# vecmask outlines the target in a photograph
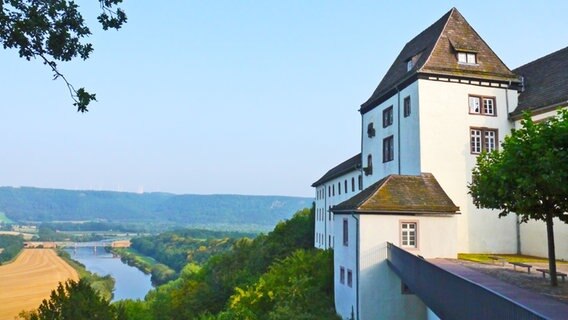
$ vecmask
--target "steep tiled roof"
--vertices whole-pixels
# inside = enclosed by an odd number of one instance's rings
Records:
[[[513,115],[519,114],[526,110],[532,110],[550,107],[555,107],[563,104],[568,106],[568,47],[560,50],[524,65],[514,70],[514,72],[520,75],[524,78],[524,90],[520,94],[517,108],[514,110]]]
[[[312,184],[312,187],[316,187],[330,180],[340,176],[351,171],[356,170],[361,168],[361,153],[360,153],[343,162],[335,167],[331,169],[318,180]]]
[[[452,8],[449,12],[409,42],[404,47],[370,98],[361,106],[362,113],[376,106],[381,98],[394,94],[396,87],[407,80],[411,79],[419,74],[430,75],[455,76],[473,79],[503,81],[518,81],[518,77],[506,66],[462,16],[456,8]],[[457,51],[474,52],[477,56],[477,64],[458,63],[457,56]],[[415,64],[411,70],[407,71],[407,62],[415,56]]]
[[[447,195],[431,173],[423,173],[419,176],[403,175],[390,175],[370,186],[350,199],[343,202],[331,208],[334,213],[342,212],[350,212],[384,214],[456,214],[459,209]]]

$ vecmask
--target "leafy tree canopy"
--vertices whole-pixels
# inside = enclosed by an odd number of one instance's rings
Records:
[[[41,59],[43,63],[51,68],[55,79],[61,78],[67,85],[71,96],[78,111],[87,112],[89,103],[96,100],[95,94],[91,94],[83,88],[75,89],[58,69],[56,61],[69,61],[78,57],[84,60],[88,58],[93,49],[92,44],[84,42],[84,38],[89,36],[91,32],[79,11],[79,7],[74,1],[62,0],[0,0],[0,41],[5,49],[9,48],[18,50],[20,57],[30,60],[37,58]],[[116,6],[123,0],[99,0],[101,11],[98,19],[104,30],[113,29],[120,29],[127,19],[125,12]]]
[[[505,216],[512,212],[516,213],[522,222],[526,222],[530,220],[539,220],[546,221],[548,237],[550,268],[552,285],[556,285],[556,274],[553,229],[553,218],[557,218],[562,221],[568,223],[568,168],[568,110],[560,110],[556,116],[545,121],[534,122],[529,113],[525,114],[522,122],[522,128],[512,131],[511,135],[506,137],[501,149],[480,155],[477,159],[477,165],[473,172],[472,182],[469,186],[469,192],[472,196],[475,205],[479,208],[488,208],[501,210],[500,216]]]
[[[106,300],[100,297],[91,287],[86,280],[82,279],[77,282],[70,280],[64,284],[60,283],[56,289],[52,291],[49,300],[44,300],[37,310],[30,313],[22,313],[19,315],[28,320],[50,320],[54,319],[63,320],[71,320],[82,319],[86,320],[93,319],[104,319],[111,320],[124,318],[119,311]]]

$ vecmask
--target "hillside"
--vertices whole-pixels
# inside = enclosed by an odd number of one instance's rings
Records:
[[[178,195],[166,193],[142,193],[144,194],[106,191],[81,191],[24,187],[20,188],[0,187],[0,212],[4,212],[9,219],[16,221],[68,221],[103,220],[115,222],[169,222],[194,225],[219,224],[239,224],[272,225],[283,219],[291,217],[293,213],[302,208],[311,207],[312,198],[277,196],[221,195]]]

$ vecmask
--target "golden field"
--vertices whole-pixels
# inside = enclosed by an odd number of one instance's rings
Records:
[[[48,298],[52,290],[56,288],[59,282],[63,282],[69,279],[78,280],[79,278],[77,272],[56,254],[55,250],[47,249],[24,249],[14,262],[0,266],[0,320],[14,319],[22,310],[30,310],[35,309],[41,304],[42,300]]]

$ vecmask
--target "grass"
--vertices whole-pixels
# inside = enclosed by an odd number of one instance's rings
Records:
[[[486,263],[490,264],[494,262],[493,260],[488,257],[492,256],[498,257],[509,262],[534,263],[548,263],[548,259],[546,258],[525,255],[507,254],[468,254],[460,253],[458,255],[458,259],[464,260],[481,263]],[[568,263],[563,260],[557,260],[557,263]]]

